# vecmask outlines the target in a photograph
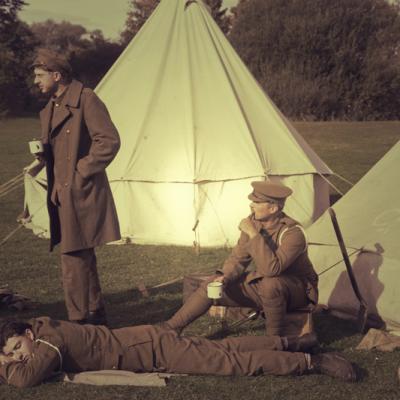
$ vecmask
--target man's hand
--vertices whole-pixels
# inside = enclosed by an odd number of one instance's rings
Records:
[[[12,361],[14,360],[10,357],[9,357],[2,353],[0,353],[0,365],[4,365]]]
[[[41,171],[45,164],[45,163],[44,159],[42,159],[36,158],[31,164],[23,169],[23,173],[27,173],[33,177],[34,177]]]
[[[35,155],[35,159],[39,161],[41,163],[45,163],[46,161],[45,154],[43,153],[36,153]]]
[[[239,225],[239,229],[250,237],[250,239],[251,239],[257,235],[258,233],[252,221],[249,217],[247,217],[242,220]]]
[[[225,284],[225,276],[223,275],[219,275],[215,277],[213,281],[214,282],[219,282],[223,284]]]

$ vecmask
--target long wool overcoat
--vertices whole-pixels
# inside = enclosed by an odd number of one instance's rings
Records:
[[[65,253],[98,246],[102,244],[120,239],[119,224],[114,202],[106,174],[105,169],[114,158],[119,150],[120,142],[119,135],[110,117],[105,105],[91,89],[84,88],[81,82],[73,80],[66,91],[52,122],[52,99],[40,113],[48,182],[47,197],[47,202],[50,219],[50,252],[56,244],[60,243],[61,252]],[[50,144],[53,136],[58,135],[63,141],[64,146],[58,146],[54,152]],[[62,169],[62,182],[55,181],[54,169],[55,159],[59,170]],[[56,189],[59,205],[57,206],[50,200],[54,189]]]

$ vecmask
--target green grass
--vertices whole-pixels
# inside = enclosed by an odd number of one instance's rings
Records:
[[[328,315],[318,315],[316,319],[316,329],[324,349],[341,351],[364,370],[362,382],[355,384],[346,384],[323,376],[232,378],[191,376],[173,378],[166,388],[102,387],[51,383],[27,390],[19,390],[6,386],[0,387],[0,400],[39,399],[135,399],[197,399],[286,399],[347,399],[400,399],[400,386],[396,376],[399,365],[399,353],[359,352],[354,349],[361,338],[351,322],[340,320]],[[197,256],[191,248],[164,246],[149,246],[125,245],[121,246],[106,246],[98,249],[99,271],[111,327],[117,327],[133,324],[156,323],[169,317],[180,306],[182,289],[181,284],[177,283],[165,288],[152,291],[150,298],[143,298],[136,286],[142,281],[149,287],[195,271],[210,271],[222,262],[229,252],[223,249],[204,249]],[[60,281],[59,256],[57,252],[49,255],[47,241],[36,238],[29,230],[21,229],[0,248],[0,286],[7,284],[12,289],[28,296],[38,303],[36,308],[18,313],[23,318],[44,315],[49,315],[55,318],[66,318]],[[400,138],[400,122],[368,123],[301,123],[294,124],[315,150],[332,169],[354,183]],[[31,159],[27,145],[28,140],[39,135],[40,128],[38,120],[26,118],[0,121],[0,151],[2,155],[2,166],[0,172],[0,184],[16,176]],[[15,221],[23,206],[23,189],[21,187],[8,196],[0,199],[0,241],[17,225]],[[206,316],[193,323],[186,333],[204,334],[218,327],[219,322]],[[256,321],[234,334],[263,334],[263,321]],[[9,310],[0,310],[0,317],[11,315]],[[348,186],[336,180],[342,191],[346,191]]]
[[[327,164],[335,173],[345,178],[354,184],[400,139],[400,122],[396,121],[389,121],[387,122],[316,122],[312,123],[304,122],[298,122],[294,124],[301,134],[316,152]],[[330,179],[336,187],[344,194],[351,186],[339,179],[334,177]]]

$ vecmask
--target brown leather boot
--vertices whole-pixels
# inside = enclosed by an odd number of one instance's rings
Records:
[[[86,318],[86,322],[87,324],[98,325],[103,325],[107,326],[107,322],[106,313],[104,308],[100,308],[100,309],[94,311],[90,311],[88,317]]]
[[[356,371],[351,363],[338,353],[323,353],[318,355],[311,355],[311,372],[323,374],[349,382],[353,382],[357,381],[357,375]]]
[[[286,337],[287,343],[286,350],[293,352],[297,352],[310,353],[314,348],[318,347],[318,340],[316,334],[313,332],[298,336],[290,336]]]
[[[183,329],[193,321],[204,314],[209,309],[212,304],[212,300],[208,299],[206,291],[202,286],[196,291],[195,291],[175,314],[168,320],[164,324],[164,328],[169,327],[169,329],[175,330],[177,333],[181,333]]]

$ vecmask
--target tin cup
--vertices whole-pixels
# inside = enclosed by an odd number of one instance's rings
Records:
[[[41,153],[43,153],[44,150],[42,142],[39,140],[33,139],[35,140],[29,141],[29,147],[31,154],[35,155]]]
[[[223,289],[223,283],[221,282],[210,282],[207,286],[207,294],[208,298],[216,300],[216,299],[220,299],[222,297]]]

